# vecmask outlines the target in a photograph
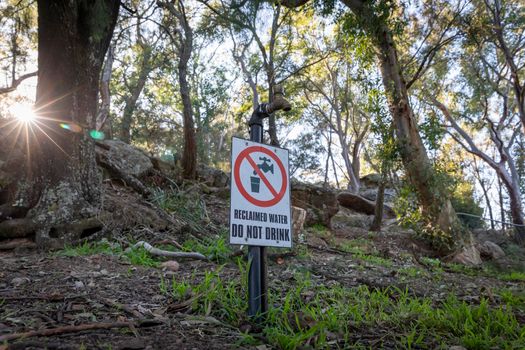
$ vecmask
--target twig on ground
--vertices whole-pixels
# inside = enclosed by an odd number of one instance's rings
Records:
[[[19,333],[14,333],[0,336],[0,342],[10,341],[12,340],[32,337],[43,336],[50,336],[63,334],[70,333],[74,333],[89,330],[103,329],[122,328],[130,328],[135,326],[135,324],[131,322],[115,322],[111,323],[100,323],[84,324],[76,326],[66,326],[54,328],[44,329]]]
[[[157,243],[160,244],[169,244],[173,245],[179,249],[184,249],[182,245],[176,241],[171,239],[166,239],[159,242]]]
[[[113,307],[117,309],[121,309],[139,319],[143,319],[144,315],[138,311],[124,304],[121,304],[117,302],[107,298],[100,296],[96,298],[98,299],[104,304],[110,307]]]
[[[175,252],[163,250],[156,248],[152,246],[148,243],[144,241],[140,241],[131,247],[134,248],[142,247],[152,255],[168,257],[175,258],[184,258],[204,260],[208,260],[208,258],[201,253],[193,252]]]

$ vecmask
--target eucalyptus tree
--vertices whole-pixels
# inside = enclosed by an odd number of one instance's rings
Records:
[[[101,183],[95,160],[94,143],[88,131],[95,128],[98,100],[98,82],[105,54],[110,42],[121,1],[101,0],[90,2],[65,0],[61,1],[38,1],[38,81],[36,97],[36,108],[40,117],[33,123],[25,126],[33,131],[26,134],[27,140],[25,172],[19,181],[9,187],[7,199],[2,197],[0,220],[0,233],[33,234],[39,246],[46,246],[69,239],[78,239],[84,233],[88,233],[101,226],[97,219],[101,206]]]
[[[177,56],[177,68],[179,88],[179,92],[181,96],[183,108],[183,123],[184,143],[181,163],[184,177],[191,179],[196,178],[197,168],[197,147],[195,131],[194,113],[192,104],[191,91],[188,79],[188,65],[192,54],[194,42],[194,30],[190,22],[188,8],[182,0],[178,0],[173,3],[158,1],[159,6],[166,10],[166,15],[163,20],[164,24],[169,31],[172,31],[172,45],[174,45]]]
[[[232,54],[234,60],[240,68],[244,78],[250,89],[253,109],[261,102],[259,86],[263,85],[268,97],[264,99],[270,102],[273,100],[273,87],[277,84],[287,83],[288,79],[294,76],[303,69],[323,59],[318,57],[306,59],[293,53],[298,52],[297,33],[299,27],[308,26],[311,19],[312,13],[301,12],[283,7],[280,2],[273,3],[265,1],[246,1],[242,2],[230,1],[213,2],[206,0],[198,0],[206,5],[215,16],[217,23],[221,24],[232,40],[233,45]],[[269,126],[268,131],[271,145],[279,145],[276,120],[273,114],[269,118]],[[261,79],[265,84],[260,83]]]
[[[521,80],[525,71],[525,31],[522,25],[525,21],[525,6],[512,1],[504,2],[497,0],[493,2],[485,1],[475,1],[470,11],[464,14],[463,21],[457,24],[462,33],[462,40],[454,47],[446,51],[450,62],[435,66],[423,87],[423,91],[433,91],[422,95],[442,113],[452,136],[463,148],[480,159],[493,169],[509,196],[510,213],[516,232],[517,243],[525,244],[525,226],[523,208],[523,194],[520,186],[519,157],[514,157],[514,153],[519,149],[519,139],[523,135],[522,120],[523,105]],[[485,139],[489,146],[481,144],[480,139]],[[447,67],[461,68],[451,71]]]
[[[118,21],[114,40],[106,58],[106,65],[101,79],[102,107],[107,106],[110,100],[109,87],[113,93],[114,97],[111,109],[119,116],[112,121],[118,122],[118,138],[127,143],[133,142],[133,126],[136,125],[137,109],[140,105],[141,97],[153,71],[164,68],[163,61],[164,42],[166,35],[155,22],[158,16],[155,12],[157,6],[153,0],[146,2],[139,2],[134,9],[129,8]],[[107,78],[111,78],[109,86],[106,86]],[[101,108],[101,112],[106,112],[103,108]]]
[[[440,186],[436,172],[428,156],[417,125],[417,119],[410,101],[409,88],[425,74],[432,62],[436,52],[453,40],[455,34],[451,32],[452,25],[457,19],[457,14],[465,7],[462,3],[455,8],[445,1],[432,2],[429,11],[418,15],[430,15],[432,19],[427,27],[420,28],[419,33],[426,33],[414,40],[408,40],[411,50],[402,50],[410,55],[402,58],[398,49],[401,45],[398,39],[407,39],[403,35],[403,15],[408,12],[396,2],[379,0],[375,1],[351,0],[340,0],[351,11],[346,14],[346,29],[348,38],[359,36],[365,37],[376,57],[383,81],[384,91],[392,118],[399,151],[406,172],[417,193],[423,216],[427,220],[447,238],[447,244],[442,246],[442,252],[447,253],[466,246],[471,246],[471,236],[460,225],[452,204],[447,189]],[[309,0],[285,0],[278,3],[288,7],[296,7],[306,4]],[[335,1],[323,2],[325,8],[334,7]],[[407,19],[408,23],[415,20],[416,16]],[[410,69],[411,64],[415,69]]]
[[[31,52],[36,49],[36,33],[37,29],[36,24],[37,17],[36,8],[34,1],[27,1],[5,1],[0,6],[0,69],[3,73],[0,77],[0,95],[6,94],[13,91],[25,80],[37,75],[37,71],[27,72],[28,66],[35,63],[31,56]]]
[[[365,105],[367,98],[359,89],[352,71],[355,67],[348,60],[334,57],[333,59],[328,59],[316,66],[316,70],[309,70],[304,75],[306,82],[304,89],[304,95],[310,106],[306,108],[316,115],[337,136],[341,150],[341,155],[344,161],[345,169],[345,175],[348,179],[348,187],[354,192],[359,192],[360,185],[359,181],[360,173],[360,155],[365,139],[368,134],[371,120],[365,111]]]
[[[507,93],[509,100],[513,101],[509,107],[516,109],[523,129],[522,131],[525,135],[525,4],[519,0],[478,0],[473,2],[473,10],[467,18],[467,33],[470,47],[474,50],[481,61],[485,70],[499,80],[506,80],[510,89]]]

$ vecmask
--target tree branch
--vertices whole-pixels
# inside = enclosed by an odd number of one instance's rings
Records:
[[[27,79],[38,75],[38,70],[34,72],[28,73],[21,76],[17,79],[13,79],[11,85],[12,86],[1,88],[0,89],[0,95],[3,94],[9,93],[16,90],[19,85],[25,80]]]

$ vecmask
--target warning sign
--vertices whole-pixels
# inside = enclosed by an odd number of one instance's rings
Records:
[[[231,201],[230,210],[230,243],[234,244],[281,247],[291,247],[292,243],[290,195],[290,185],[288,167],[288,150],[233,137],[232,142]]]

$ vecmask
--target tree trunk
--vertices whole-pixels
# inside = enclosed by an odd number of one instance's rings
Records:
[[[500,214],[502,227],[502,231],[506,229],[505,221],[506,217],[504,207],[503,188],[501,179],[498,176],[498,193],[500,209]]]
[[[151,64],[152,48],[146,44],[141,44],[143,50],[143,54],[136,84],[131,88],[130,95],[126,97],[126,103],[124,108],[120,133],[120,140],[129,144],[131,141],[131,126],[133,118],[133,114],[136,108],[138,99],[143,90],[151,70]]]
[[[470,237],[465,230],[460,229],[458,218],[450,202],[449,196],[445,188],[436,182],[436,175],[421,139],[409,100],[406,84],[402,76],[395,46],[390,30],[383,24],[379,30],[373,32],[375,37],[381,68],[382,78],[396,133],[396,138],[402,160],[410,181],[417,188],[417,195],[423,210],[423,215],[445,232],[450,234],[456,247],[460,247],[470,242]]]
[[[100,106],[96,122],[96,130],[102,130],[108,118],[109,118],[111,101],[110,84],[112,69],[114,58],[114,49],[110,46],[108,50],[102,73],[100,84],[101,105]]]
[[[479,182],[482,189],[483,194],[486,204],[489,214],[491,229],[493,230],[495,229],[493,213],[491,202],[488,195],[488,190],[486,189],[484,181],[481,179],[479,179]]]
[[[190,59],[193,46],[193,36],[192,31],[185,17],[181,25],[184,26],[184,39],[179,51],[179,62],[178,66],[179,80],[179,86],[183,104],[183,117],[184,145],[182,159],[183,176],[188,179],[195,179],[197,170],[197,148],[194,121],[189,84],[187,80],[188,70],[188,63]]]
[[[504,167],[502,166],[495,169],[501,182],[500,182],[507,190],[509,196],[510,212],[515,233],[515,241],[520,245],[525,245],[525,223],[521,198],[517,176],[515,177],[509,175]],[[503,201],[502,190],[500,185],[500,201]],[[502,215],[504,215],[503,204],[502,202]],[[501,222],[504,222],[503,217]]]
[[[36,108],[40,117],[33,129],[35,133],[27,152],[29,164],[27,176],[19,185],[18,201],[30,209],[26,217],[32,220],[35,228],[35,240],[40,247],[60,245],[67,241],[77,239],[92,229],[86,222],[93,222],[93,218],[99,213],[101,180],[95,161],[94,142],[89,136],[89,130],[96,128],[99,79],[105,53],[109,45],[117,17],[120,2],[115,0],[100,0],[91,2],[62,0],[64,1],[38,1],[38,44],[39,48],[38,63],[39,69],[36,102]]]
[[[378,192],[376,198],[375,208],[374,213],[374,218],[370,228],[371,231],[380,231],[381,229],[383,215],[384,203],[384,196],[386,181],[386,175],[383,170],[381,175],[381,179],[379,185]]]

